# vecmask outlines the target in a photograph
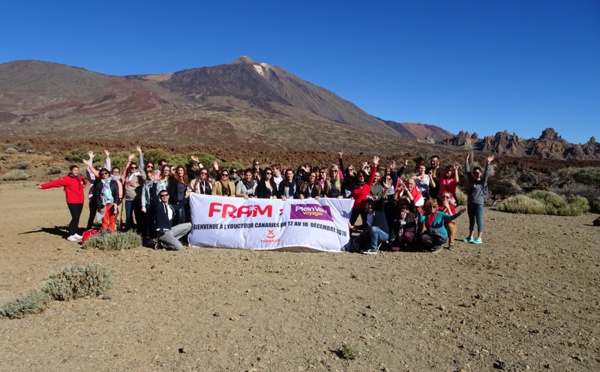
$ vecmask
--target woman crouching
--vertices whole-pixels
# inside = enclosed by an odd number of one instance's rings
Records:
[[[420,216],[419,221],[422,225],[422,232],[419,238],[420,247],[425,251],[433,253],[437,253],[442,249],[442,245],[448,240],[448,234],[444,224],[457,218],[466,211],[466,207],[461,207],[457,214],[451,215],[438,211],[438,202],[434,199],[430,199],[425,204],[424,210],[425,214]]]

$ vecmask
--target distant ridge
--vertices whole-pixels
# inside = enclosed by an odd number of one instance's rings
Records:
[[[439,140],[449,133],[440,128],[423,124],[407,124],[387,122],[368,114],[350,102],[321,87],[303,80],[279,67],[256,62],[245,55],[228,64],[190,69],[171,73],[122,76],[111,76],[61,64],[39,61],[15,61],[0,65],[0,127],[7,136],[25,136],[41,138],[140,140],[147,138],[172,143],[206,145],[252,145],[270,148],[311,149],[346,147],[358,152],[370,149],[377,144],[385,143],[396,146],[402,142],[406,148],[411,146],[407,140],[432,138]]]

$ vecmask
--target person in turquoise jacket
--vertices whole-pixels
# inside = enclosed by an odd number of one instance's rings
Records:
[[[437,253],[442,249],[442,245],[447,241],[448,235],[447,231],[445,227],[445,223],[456,219],[466,211],[466,207],[461,207],[458,212],[453,215],[450,215],[439,211],[437,200],[433,199],[429,199],[425,204],[424,211],[425,213],[419,217],[419,221],[422,227],[422,232],[419,238],[419,246],[425,251],[433,253]]]

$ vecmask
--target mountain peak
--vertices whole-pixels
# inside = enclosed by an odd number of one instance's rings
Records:
[[[249,57],[247,56],[240,56],[240,57],[231,62],[231,64],[240,64],[244,63],[249,64],[255,64],[256,62]]]

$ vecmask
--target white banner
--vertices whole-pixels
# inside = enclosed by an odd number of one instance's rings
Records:
[[[331,199],[327,198],[283,201],[278,199],[249,199],[203,195],[192,193],[190,199],[192,229],[188,237],[189,245],[193,247],[217,247],[265,250],[287,247],[306,247],[319,250],[340,252],[343,246],[347,244],[350,236],[348,223],[353,201],[348,199]]]

